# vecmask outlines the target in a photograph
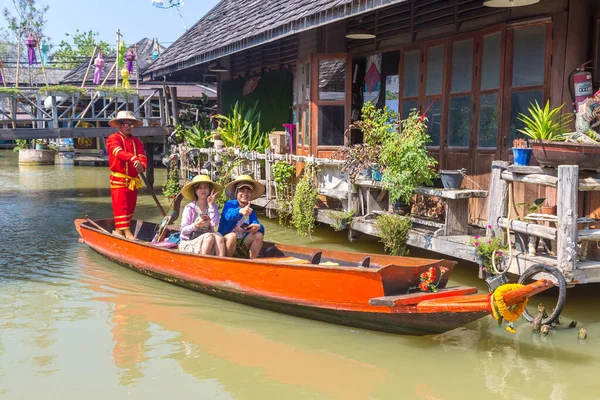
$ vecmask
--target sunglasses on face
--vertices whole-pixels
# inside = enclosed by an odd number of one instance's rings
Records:
[[[121,123],[121,126],[128,128],[129,127],[134,127],[135,125],[135,123],[131,121],[126,121]]]

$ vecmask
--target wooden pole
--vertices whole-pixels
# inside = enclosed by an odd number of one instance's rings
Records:
[[[502,179],[502,173],[508,166],[508,162],[502,161],[492,161],[492,168],[490,188],[488,197],[489,201],[488,210],[488,224],[492,227],[491,229],[497,237],[503,237],[503,231],[499,224],[499,219],[507,216],[507,209],[511,206],[508,202],[508,182]],[[487,232],[489,236],[491,232]]]
[[[113,70],[117,65],[117,63],[116,61],[114,62],[111,68],[102,82],[100,86],[104,86],[104,85],[109,77]]]
[[[117,33],[117,45],[115,63],[118,67],[119,55],[119,51],[120,47],[121,39],[120,29],[118,29],[116,35]],[[119,75],[119,67],[115,68],[115,87],[118,87]]]
[[[48,82],[45,68],[42,55],[41,49],[38,42],[37,48],[40,55],[40,59],[41,67],[43,74],[46,87],[47,85],[48,87]]]
[[[3,81],[4,87],[7,87],[6,78],[6,76],[5,75],[2,67],[0,67],[0,74],[2,74]]]
[[[134,46],[135,62],[136,81],[136,90],[140,89],[139,88],[139,62],[137,49],[137,45]]]
[[[558,200],[557,209],[557,263],[559,268],[564,272],[568,272],[576,269],[577,257],[578,228],[577,226],[578,202],[578,181],[579,167],[575,165],[560,165],[558,168],[558,191],[557,196]]]
[[[18,40],[17,59],[16,75],[15,82],[15,87],[19,87],[19,82],[20,62],[20,55],[21,45],[22,31],[21,33],[20,31]]]
[[[90,70],[91,66],[93,62],[94,57],[98,48],[98,45],[95,45],[92,55],[88,64],[88,66],[81,85],[82,89],[84,87]]]

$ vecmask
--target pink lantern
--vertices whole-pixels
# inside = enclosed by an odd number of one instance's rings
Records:
[[[28,61],[29,65],[37,64],[37,60],[35,50],[38,43],[38,40],[36,36],[32,33],[30,33],[27,38],[26,40],[26,44],[28,48]]]
[[[103,59],[102,54],[100,51],[94,61],[95,68],[93,80],[93,83],[97,85],[100,84],[102,72],[105,62]]]

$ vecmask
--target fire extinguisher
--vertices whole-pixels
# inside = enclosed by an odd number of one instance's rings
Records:
[[[571,96],[574,113],[577,113],[581,103],[593,95],[592,73],[586,70],[591,67],[584,66],[590,62],[583,64],[570,73],[569,78],[569,88]]]

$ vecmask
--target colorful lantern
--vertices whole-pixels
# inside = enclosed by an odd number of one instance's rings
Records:
[[[123,67],[121,71],[122,83],[122,87],[127,89],[130,88],[129,77],[129,72],[127,68],[125,67]]]
[[[42,65],[46,67],[47,65],[47,57],[49,49],[49,45],[47,44],[46,39],[44,39],[41,46],[41,51]]]
[[[26,44],[28,48],[28,61],[29,65],[37,64],[37,60],[35,52],[36,46],[37,48],[38,41],[36,37],[33,33],[30,33],[26,40]]]
[[[3,75],[3,63],[4,62],[0,61],[0,83],[3,83],[4,82]]]
[[[126,66],[129,73],[130,74],[134,73],[133,72],[133,63],[136,57],[135,58],[135,54],[132,48],[130,48],[127,52],[125,56],[125,58],[127,62]]]
[[[103,68],[105,64],[105,62],[103,59],[102,54],[100,51],[94,61],[95,69],[94,73],[93,82],[94,84],[99,85],[101,81],[101,77]]]
[[[124,41],[121,41],[119,45],[118,52],[118,59],[117,63],[119,69],[120,68],[122,67],[124,62],[125,54],[127,50],[126,46]]]
[[[152,59],[155,60],[158,58],[159,54],[159,49],[158,42],[155,40],[154,40],[152,56]]]

